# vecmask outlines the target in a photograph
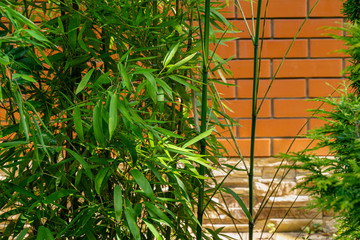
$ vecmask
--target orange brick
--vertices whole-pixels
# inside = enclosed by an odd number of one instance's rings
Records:
[[[302,134],[306,133],[306,127],[299,133],[299,131],[306,123],[306,119],[258,119],[256,125],[256,137],[287,137],[296,136],[297,134]],[[239,128],[239,137],[251,137],[251,120],[240,120],[239,122],[241,126]]]
[[[342,1],[338,0],[320,0],[313,10],[310,15],[312,17],[342,17],[341,11],[340,10],[342,7]],[[309,5],[310,9],[313,7],[317,0],[311,0],[309,1],[310,7]]]
[[[291,146],[289,152],[296,152],[304,150],[308,148],[311,141],[310,139],[301,138],[297,138],[293,144],[292,145],[293,139],[273,139],[273,153],[274,155],[287,152],[291,144]],[[324,148],[320,149],[315,152],[318,155],[328,155],[328,149]],[[315,142],[313,142],[310,146],[310,147],[314,147],[315,146]]]
[[[344,53],[338,51],[345,48],[344,43],[345,42],[335,39],[311,39],[310,42],[310,57],[314,58],[319,57],[327,57],[325,58],[334,57],[346,57],[348,56]]]
[[[263,43],[262,54],[262,58],[282,58],[285,54],[291,44],[292,40],[269,40],[265,39]],[[294,58],[307,57],[308,53],[307,42],[306,40],[296,40],[292,46],[290,50],[287,55],[287,58]],[[253,58],[254,52],[252,41],[246,40],[239,40],[239,58]]]
[[[240,32],[234,33],[230,31],[228,31],[225,35],[225,37],[234,37],[242,39],[250,39],[250,36],[245,23],[244,20],[230,20],[229,22],[233,24],[238,31],[242,31]],[[270,38],[271,36],[271,26],[269,21],[267,21],[265,25],[264,39],[265,38]],[[252,31],[252,25],[251,20],[247,20],[249,26],[251,31]],[[261,26],[260,30],[262,33],[263,29],[264,21],[261,21]],[[222,34],[217,34],[218,37],[222,36],[220,35]]]
[[[252,113],[252,101],[250,100],[228,100],[222,102],[231,109],[232,109],[232,113],[228,110],[226,110],[226,112],[230,117],[237,118],[250,118]],[[261,117],[270,117],[271,115],[271,109],[270,100],[265,100],[260,111],[258,116]]]
[[[312,112],[311,112],[307,110],[314,109],[318,109],[321,104],[320,102],[312,101],[306,101],[302,99],[275,99],[273,105],[274,103],[274,117],[308,117],[312,115]],[[325,105],[321,105],[321,109],[329,109],[329,106]]]
[[[216,46],[217,46],[215,53],[221,57],[225,59],[228,58],[233,57],[231,56],[236,56],[236,42],[234,41],[229,41],[225,43],[217,45],[213,44],[210,45],[210,50],[214,51]]]
[[[306,83],[305,79],[294,79],[290,80],[286,79],[278,79],[274,80],[270,89],[267,95],[267,98],[291,97],[306,97]],[[238,98],[251,98],[252,96],[253,80],[239,80],[237,84],[238,86],[237,92],[238,94]],[[271,81],[269,80],[260,80],[259,87],[258,97],[264,97],[265,93],[268,88]]]
[[[305,17],[306,15],[306,10],[307,6],[306,4],[306,0],[298,0],[294,1],[284,0],[270,0],[268,6],[266,18],[284,18]],[[246,17],[251,19],[251,5],[249,0],[239,0],[240,3]],[[262,12],[261,16],[263,17],[264,15],[266,4],[266,0],[262,5]],[[256,16],[257,3],[255,0],[253,6],[254,7],[253,11]],[[238,19],[243,17],[238,9]]]
[[[235,90],[236,86],[230,86],[219,83],[215,83],[215,86],[217,90],[218,91],[220,96],[227,99],[235,98]],[[233,84],[236,82],[232,80],[228,80],[227,83],[232,84]]]
[[[313,129],[318,128],[324,126],[324,125],[326,122],[326,121],[321,119],[317,119],[313,118],[315,119],[310,119],[309,124],[310,129]]]
[[[309,79],[309,97],[318,97],[327,96],[331,95],[335,97],[340,95],[339,92],[335,91],[335,89],[339,87],[339,90],[344,88],[340,85],[343,83],[344,79]]]
[[[235,78],[252,78],[253,76],[253,61],[251,60],[234,60],[229,62],[230,70],[232,71],[234,79]],[[261,67],[260,77],[263,78],[269,78],[270,76],[270,61],[268,60],[262,60]]]
[[[257,139],[255,142],[255,156],[270,156],[270,139]],[[250,139],[236,139],[236,141],[243,156],[249,156],[250,154]],[[220,139],[219,141],[220,141],[228,151],[229,155],[232,157],[238,156],[235,151],[233,145],[234,147],[234,143],[230,141],[230,142],[224,139]]]
[[[339,77],[342,70],[342,59],[302,59],[298,60],[292,59],[285,60],[278,73],[276,77],[279,78],[305,77]],[[280,63],[281,60],[274,60],[273,69],[274,74]]]
[[[342,26],[344,20],[340,19],[308,19],[305,23],[298,36],[298,38],[322,37],[327,37],[331,34],[341,35],[343,31],[331,29],[331,30],[324,29],[325,26],[338,27]],[[292,19],[281,19],[277,20],[274,20],[274,38],[293,38],[298,31],[303,21],[304,20]]]

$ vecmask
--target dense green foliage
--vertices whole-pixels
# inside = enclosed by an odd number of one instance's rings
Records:
[[[329,97],[317,99],[317,100],[333,108],[330,110],[314,110],[316,118],[324,120],[327,123],[322,127],[311,130],[307,136],[317,142],[316,147],[292,154],[283,156],[294,161],[294,165],[290,168],[306,170],[310,173],[306,176],[303,183],[298,187],[303,189],[315,196],[311,207],[317,208],[323,210],[333,211],[339,223],[339,229],[336,239],[360,239],[360,218],[359,214],[360,208],[360,136],[359,128],[360,122],[360,67],[359,63],[360,57],[360,28],[357,21],[358,17],[354,11],[359,8],[358,1],[347,1],[344,5],[345,16],[355,23],[349,23],[342,30],[346,31],[346,36],[333,36],[336,38],[344,41],[347,47],[343,52],[350,56],[350,66],[346,68],[344,72],[349,80],[349,85],[352,87],[351,91],[345,86],[344,90],[337,90],[341,96],[339,97]],[[329,152],[328,156],[322,157],[316,156],[312,151],[325,147]]]
[[[347,19],[354,23],[359,20],[360,20],[360,1],[358,0],[344,0],[342,11],[342,12]]]
[[[15,1],[11,3],[0,3],[0,16],[8,21],[0,24],[0,80],[0,109],[5,115],[1,130],[0,157],[0,168],[6,177],[0,181],[0,222],[8,225],[1,237],[5,240],[11,236],[30,239],[192,239],[197,228],[196,209],[199,204],[197,194],[202,179],[219,188],[211,173],[212,168],[223,169],[217,160],[222,149],[213,133],[212,125],[221,125],[216,116],[224,117],[220,100],[211,81],[209,85],[211,105],[207,110],[206,131],[199,133],[199,110],[201,106],[202,73],[199,65],[203,56],[202,20],[204,15],[204,1],[131,1],[65,0],[39,4],[32,1]],[[231,25],[216,11],[225,5],[215,2],[211,8],[211,22],[210,41],[218,44],[215,35]],[[211,52],[211,72],[221,71],[226,62]],[[206,207],[217,208],[210,198],[214,190],[210,189],[205,192],[204,201]],[[206,139],[206,155],[199,155],[199,141]],[[217,239],[220,231],[203,230],[205,239],[212,234],[212,238]],[[29,20],[42,19],[37,26]],[[203,166],[204,174],[199,174],[198,165]]]

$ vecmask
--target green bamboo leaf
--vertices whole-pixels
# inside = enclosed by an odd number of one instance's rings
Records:
[[[28,29],[23,29],[23,31],[24,31],[30,35],[32,37],[36,39],[41,42],[48,42],[47,38],[42,35],[41,32]]]
[[[144,72],[143,74],[146,78],[148,81],[146,83],[146,87],[148,91],[147,92],[155,103],[157,102],[157,92],[158,94],[157,84],[155,78],[152,74],[148,72]]]
[[[222,190],[227,193],[231,194],[238,203],[247,217],[249,218],[247,219],[251,222],[253,221],[252,217],[249,211],[246,206],[242,200],[239,196],[238,194],[237,194],[231,189],[227,187],[223,187]]]
[[[154,216],[156,216],[163,222],[170,227],[173,225],[172,222],[165,213],[161,211],[158,207],[149,202],[144,202],[144,204],[149,213],[152,213],[150,214],[154,215],[153,218],[156,218]]]
[[[117,185],[115,185],[114,190],[114,208],[116,221],[118,221],[118,223],[121,219],[122,211],[123,207],[122,192],[121,186]]]
[[[134,214],[131,212],[130,208],[125,208],[124,210],[127,223],[130,231],[134,238],[132,239],[137,240],[141,240],[141,237],[139,228],[138,228]]]
[[[155,199],[154,193],[153,191],[150,184],[143,174],[138,170],[137,169],[133,169],[132,171],[131,169],[131,174],[134,178],[137,183],[144,192],[146,196],[150,198],[153,202]]]
[[[118,99],[118,95],[113,93],[110,93],[111,101],[110,99],[109,114],[109,133],[110,139],[111,139],[114,132],[117,126],[118,122],[118,116],[117,107]]]
[[[198,135],[194,138],[185,143],[182,147],[182,148],[186,148],[203,139],[207,137],[212,133],[215,128],[212,128],[208,130],[207,131],[202,133]]]
[[[95,178],[95,188],[96,192],[100,195],[101,194],[101,190],[103,183],[104,180],[108,172],[109,168],[107,167],[103,168],[98,172],[98,173]]]
[[[80,82],[75,92],[76,95],[84,89],[88,82],[92,74],[95,69],[92,69],[88,71],[84,76]]]
[[[181,66],[188,62],[189,61],[193,59],[193,57],[198,53],[194,53],[190,55],[181,60],[172,66],[170,68],[167,72],[167,74],[168,74],[177,69]]]
[[[173,98],[172,95],[172,90],[170,86],[163,80],[159,78],[156,78],[156,82],[158,83],[161,88],[160,89],[162,88],[171,99]]]
[[[75,130],[78,136],[81,141],[84,141],[84,136],[82,122],[81,116],[80,109],[77,105],[74,109],[73,115],[74,121]]]
[[[126,70],[124,66],[120,61],[118,64],[118,68],[123,81],[123,85],[125,86],[128,91],[131,91],[131,83],[128,75]]]
[[[29,140],[29,127],[27,118],[26,118],[23,106],[22,98],[19,92],[16,92],[14,95],[17,103],[20,116],[20,122],[24,132],[26,139],[27,143]]]
[[[118,102],[118,106],[120,111],[123,116],[124,117],[130,122],[132,123],[133,122],[129,112],[127,108],[124,104],[124,102],[119,100]]]
[[[82,166],[84,168],[85,172],[90,178],[91,179],[93,179],[93,175],[90,168],[89,164],[83,159],[84,158],[72,150],[67,148],[64,149],[71,154]]]
[[[40,226],[38,230],[38,232],[36,240],[54,240],[54,238],[50,230],[50,229],[47,228],[43,226]]]
[[[57,191],[53,193],[46,197],[45,201],[49,203],[52,203],[57,200],[64,197],[69,196],[69,195],[74,193],[74,190],[63,189],[58,191]]]
[[[22,230],[17,237],[16,240],[23,240],[25,237],[29,229],[30,228],[26,228]]]
[[[150,230],[157,240],[163,240],[162,236],[160,234],[154,226],[154,225],[150,223],[151,222],[146,219],[144,219],[144,221],[147,226]]]
[[[180,84],[190,88],[191,89],[192,89],[198,92],[199,90],[196,86],[190,83],[185,80],[184,80],[179,77],[175,75],[169,75],[168,77],[173,80],[179,83]]]
[[[94,107],[93,118],[93,127],[95,138],[98,143],[101,147],[104,147],[105,145],[105,140],[103,132],[102,115],[101,103],[100,102]]]
[[[173,45],[165,56],[163,62],[164,67],[166,67],[168,64],[172,59],[177,51],[179,47],[180,43],[175,44]]]

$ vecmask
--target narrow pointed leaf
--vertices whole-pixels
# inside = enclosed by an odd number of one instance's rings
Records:
[[[100,196],[101,192],[101,188],[103,184],[104,180],[104,179],[106,176],[108,172],[109,168],[107,166],[106,168],[102,168],[98,173],[95,178],[95,189],[96,191]]]
[[[137,169],[133,169],[132,171],[131,169],[131,174],[136,182],[144,192],[146,196],[150,198],[151,200],[155,200],[154,194],[150,184],[143,174],[138,170]]]
[[[115,185],[114,190],[114,205],[115,217],[118,222],[121,220],[123,206],[122,193],[121,186],[117,185]]]
[[[78,136],[81,141],[84,141],[84,136],[82,122],[81,116],[80,109],[77,105],[74,109],[73,115],[74,121],[75,130]]]
[[[133,236],[133,239],[136,240],[141,240],[140,230],[139,229],[137,225],[137,223],[135,217],[131,212],[129,208],[125,208],[125,210],[124,210],[127,223],[130,231]]]
[[[112,93],[110,94],[111,96],[109,114],[109,131],[110,139],[111,139],[114,132],[117,126],[118,122],[118,116],[117,107],[118,99],[117,94]]]
[[[95,69],[92,69],[86,73],[80,82],[75,92],[76,95],[84,89],[90,79],[91,76],[94,70]]]
[[[154,225],[150,223],[151,222],[146,219],[144,219],[144,221],[147,226],[150,230],[157,240],[163,240],[162,236],[160,234],[154,226]]]
[[[181,60],[172,66],[170,68],[167,72],[168,74],[179,68],[179,67],[183,65],[189,61],[193,59],[193,57],[198,53],[194,53],[190,55]]]
[[[120,61],[118,64],[118,68],[123,81],[123,85],[125,86],[127,90],[131,91],[131,83],[128,75],[126,70],[124,66]]]
[[[227,193],[231,194],[238,203],[247,217],[248,217],[249,221],[251,221],[252,223],[253,220],[249,211],[246,206],[242,200],[239,196],[238,194],[237,194],[231,189],[227,187],[223,187],[223,191]]]
[[[163,62],[164,67],[166,67],[168,64],[172,59],[177,51],[179,47],[180,43],[176,43],[178,44],[175,44],[171,47],[169,51],[166,55]]]
[[[89,164],[83,159],[84,158],[72,150],[67,148],[65,150],[71,154],[82,166],[84,169],[86,174],[92,179],[93,179],[93,175],[90,168]]]
[[[207,137],[213,132],[214,128],[212,128],[208,130],[207,131],[200,134],[194,138],[185,143],[185,144],[181,147],[186,148],[201,140],[202,139]]]

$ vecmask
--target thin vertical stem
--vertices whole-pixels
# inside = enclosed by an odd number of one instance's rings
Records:
[[[202,94],[201,117],[201,124],[200,133],[205,132],[207,127],[207,101],[208,79],[208,67],[209,45],[209,40],[210,18],[210,6],[211,0],[205,0],[205,12],[204,33],[202,41],[202,61],[202,79],[203,77],[202,86]],[[198,240],[202,239],[202,226],[204,210],[203,208],[204,202],[204,180],[201,178],[198,196],[198,216],[197,216],[199,223],[197,227],[196,239]],[[201,143],[200,155],[205,155],[206,147],[206,140],[202,138]],[[204,175],[205,171],[204,166],[200,165],[199,170],[199,175]]]
[[[251,138],[250,161],[250,168],[248,176],[249,180],[249,211],[252,219],[253,219],[253,208],[254,206],[253,199],[254,201],[253,183],[254,161],[255,147],[255,136],[257,116],[258,113],[257,108],[257,99],[259,80],[259,74],[258,70],[259,62],[259,44],[260,28],[261,12],[261,8],[262,0],[259,0],[258,3],[257,10],[256,25],[256,29],[254,41],[254,58],[253,81],[253,85],[252,108],[252,115]],[[253,238],[254,224],[254,220],[249,220],[249,239],[252,240]]]

